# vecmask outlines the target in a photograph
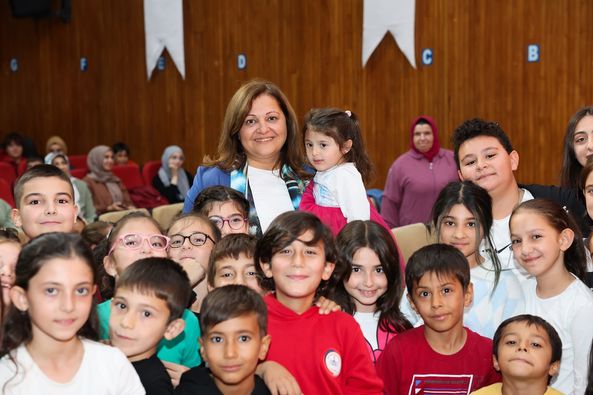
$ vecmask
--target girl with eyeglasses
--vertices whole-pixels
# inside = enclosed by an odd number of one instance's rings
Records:
[[[249,203],[242,194],[235,190],[225,186],[218,185],[206,188],[199,194],[194,204],[193,212],[198,212],[209,218],[220,230],[222,237],[232,233],[245,233],[256,234],[256,229],[249,226]]]
[[[134,212],[125,216],[116,223],[107,238],[104,246],[108,253],[103,259],[104,268],[108,275],[114,277],[116,282],[121,273],[134,262],[140,259],[150,257],[167,257],[167,250],[170,245],[170,239],[162,233],[160,226],[152,217],[140,212]],[[183,372],[201,363],[198,341],[200,332],[198,320],[190,310],[186,309],[182,316],[185,322],[185,328],[182,335],[169,341],[162,339],[158,347],[157,355],[163,362],[175,386]],[[109,339],[108,326],[111,309],[111,299],[97,305],[100,327],[100,339]]]
[[[193,290],[193,297],[189,307],[193,312],[199,313],[202,301],[205,297],[208,291],[207,286],[206,276],[210,254],[215,245],[220,239],[220,230],[202,214],[194,213],[183,214],[174,219],[167,233],[170,240],[170,246],[168,252],[169,257],[181,265],[187,273]]]

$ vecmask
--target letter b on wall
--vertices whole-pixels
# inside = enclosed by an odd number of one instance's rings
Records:
[[[539,45],[533,44],[527,46],[527,61],[530,62],[538,62],[539,60],[540,55],[539,50]]]

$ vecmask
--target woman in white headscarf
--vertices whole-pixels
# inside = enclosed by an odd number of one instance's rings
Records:
[[[87,164],[90,172],[84,179],[88,186],[92,194],[95,207],[98,215],[105,212],[126,210],[135,208],[131,200],[127,190],[121,181],[112,171],[114,163],[112,148],[104,145],[100,145],[93,148],[89,153],[87,157]]]
[[[193,176],[183,168],[184,158],[183,150],[178,146],[173,145],[167,147],[163,152],[161,160],[162,164],[157,174],[152,180],[152,184],[159,192],[163,196],[171,203],[179,203],[184,201],[186,195],[192,184]]]

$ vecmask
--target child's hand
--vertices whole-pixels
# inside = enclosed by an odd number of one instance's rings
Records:
[[[189,368],[185,366],[162,360],[162,362],[166,369],[171,379],[173,386],[173,387],[177,387],[180,381],[181,375],[185,372],[189,370]]]
[[[319,298],[315,304],[319,309],[319,314],[326,315],[341,310],[341,308],[338,304],[333,301],[322,296]]]
[[[259,364],[256,370],[256,374],[262,378],[272,395],[302,395],[302,392],[296,380],[285,367],[273,361],[266,361]]]

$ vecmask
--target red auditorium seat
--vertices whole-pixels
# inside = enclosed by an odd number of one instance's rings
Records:
[[[87,154],[83,154],[81,155],[72,155],[68,157],[70,164],[72,170],[77,169],[88,169],[87,160]]]
[[[17,169],[18,175],[18,176],[22,175],[27,169],[27,162],[26,158],[22,158],[18,165],[18,171]]]
[[[11,184],[7,183],[3,178],[0,178],[0,198],[8,203],[11,207],[15,208],[15,204]]]
[[[145,185],[138,165],[134,163],[135,164],[130,164],[114,166],[112,170],[115,175],[120,178],[122,182],[128,190],[135,189],[133,188],[141,187]]]
[[[152,185],[152,181],[154,177],[158,172],[161,166],[161,160],[154,160],[145,163],[142,168],[142,174],[146,185]]]
[[[88,169],[86,167],[84,168],[75,168],[69,171],[71,176],[79,179],[83,179],[88,173]]]
[[[10,164],[6,162],[0,162],[0,178],[6,181],[7,182],[9,186],[13,185],[15,180],[17,177],[14,167]]]

